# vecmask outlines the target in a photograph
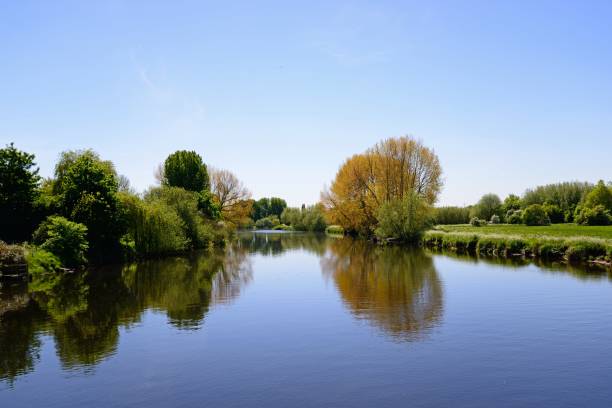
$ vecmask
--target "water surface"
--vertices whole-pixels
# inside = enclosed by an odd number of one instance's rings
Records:
[[[246,234],[226,250],[88,271],[81,274],[39,277],[27,285],[4,285],[0,290],[0,407],[145,407],[330,406],[339,407],[434,406],[496,407],[537,406],[612,407],[612,286],[608,275],[558,266],[492,262],[397,248],[380,248],[365,242],[303,234]]]

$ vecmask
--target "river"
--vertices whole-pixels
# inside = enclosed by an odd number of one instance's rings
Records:
[[[28,284],[4,284],[0,290],[0,406],[5,407],[312,407],[427,407],[612,406],[612,285],[609,275],[558,265],[538,265],[528,262],[498,262],[396,247],[381,248],[364,241],[294,233],[246,233],[224,250],[134,264],[93,269],[80,274],[38,276]]]

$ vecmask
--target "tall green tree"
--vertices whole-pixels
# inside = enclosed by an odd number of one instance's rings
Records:
[[[493,215],[500,215],[502,207],[502,203],[500,199],[497,195],[493,194],[485,194],[473,208],[473,216],[477,217],[484,220],[490,220]]]
[[[271,197],[270,200],[270,214],[268,215],[275,215],[279,217],[279,219],[284,209],[288,207],[286,201],[280,198],[276,197]]]
[[[60,197],[60,204],[63,214],[71,220],[85,225],[87,229],[87,236],[90,247],[90,259],[97,260],[112,258],[118,255],[120,238],[126,230],[121,207],[117,194],[118,186],[116,176],[107,163],[102,161],[95,155],[84,153],[76,156],[66,167],[56,168],[56,180],[57,192]],[[71,156],[73,152],[68,152],[67,155]]]
[[[165,161],[163,167],[162,184],[173,187],[180,187],[190,191],[199,192],[210,189],[210,181],[206,165],[204,164],[201,156],[194,151],[189,151],[181,150],[169,155]]]
[[[28,239],[34,228],[34,207],[38,194],[37,188],[40,180],[38,173],[39,170],[34,162],[35,156],[19,150],[12,143],[5,148],[0,150],[0,239],[10,242],[23,241]]]
[[[599,205],[603,206],[606,210],[612,211],[612,189],[606,186],[603,180],[600,180],[597,184],[594,189],[587,194],[585,198],[583,207],[589,208],[593,208]]]

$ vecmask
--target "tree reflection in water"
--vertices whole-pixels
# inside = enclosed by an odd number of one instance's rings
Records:
[[[103,268],[75,274],[48,274],[34,276],[28,285],[0,288],[0,379],[12,383],[16,377],[31,371],[38,360],[42,335],[53,336],[58,357],[64,369],[89,369],[115,353],[121,327],[128,327],[140,320],[145,310],[165,312],[171,325],[177,328],[193,330],[200,328],[211,305],[229,302],[240,294],[240,290],[252,280],[252,271],[247,252],[237,245],[218,252],[198,252],[190,256],[145,262],[121,267]]]
[[[355,317],[365,320],[395,340],[402,341],[412,341],[422,338],[433,327],[441,322],[443,311],[443,295],[442,286],[434,265],[432,258],[419,249],[412,250],[398,247],[380,247],[362,240],[352,240],[347,238],[330,242],[329,250],[320,262],[324,274],[333,280],[345,304]]]

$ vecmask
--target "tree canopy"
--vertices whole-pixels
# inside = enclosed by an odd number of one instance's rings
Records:
[[[382,141],[364,153],[352,156],[341,166],[330,188],[322,193],[322,202],[326,209],[330,223],[341,225],[345,230],[370,235],[374,232],[378,221],[376,217],[378,210],[383,204],[396,199],[403,200],[405,196],[413,194],[423,200],[424,204],[430,206],[435,203],[442,185],[441,176],[442,172],[438,157],[433,151],[411,137],[400,137]]]
[[[199,192],[210,189],[210,183],[207,168],[203,161],[201,156],[194,151],[188,151],[182,150],[175,152],[167,157],[163,165],[162,184],[174,187],[180,187],[190,191]]]
[[[38,174],[39,170],[34,162],[35,156],[19,150],[12,143],[0,150],[0,238],[9,242],[21,241],[27,239],[34,228],[34,204],[38,194],[37,190],[40,179]]]

